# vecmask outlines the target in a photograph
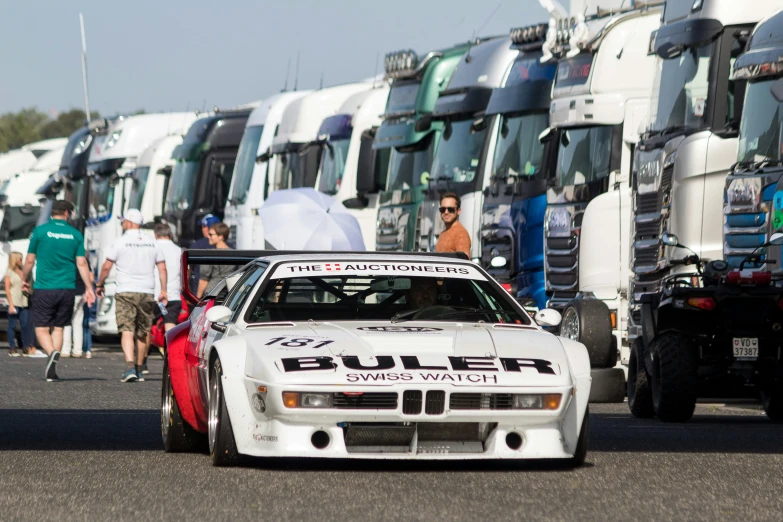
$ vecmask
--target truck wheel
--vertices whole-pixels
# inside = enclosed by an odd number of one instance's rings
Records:
[[[232,466],[238,464],[239,456],[225,401],[222,385],[222,371],[220,359],[216,358],[212,363],[209,380],[208,415],[208,433],[210,456],[214,466]]]
[[[769,388],[761,392],[762,405],[767,416],[774,422],[783,422],[783,386],[777,383],[775,383]]]
[[[653,407],[656,415],[661,420],[667,422],[684,422],[691,418],[695,409],[696,400],[695,385],[697,364],[695,358],[695,349],[687,338],[678,333],[670,332],[662,335],[653,340],[651,347],[653,362],[651,385]]]
[[[203,450],[206,442],[203,434],[197,431],[183,420],[173,391],[167,359],[164,359],[163,377],[161,399],[161,431],[165,452],[191,452]]]
[[[644,354],[642,337],[637,337],[633,343],[631,350],[629,362],[627,387],[628,405],[633,416],[637,418],[652,418],[656,415],[653,407],[652,396],[647,371],[644,364],[643,354]]]
[[[596,299],[575,299],[567,304],[564,310],[560,330],[560,336],[580,342],[586,346],[590,359],[592,368],[609,368],[615,366],[617,359],[617,350],[613,341],[610,311],[604,302]]]
[[[571,460],[571,467],[579,467],[583,465],[586,459],[589,440],[589,406],[585,412],[576,448],[573,456]]]

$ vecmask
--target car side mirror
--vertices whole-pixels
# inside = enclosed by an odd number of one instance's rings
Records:
[[[783,78],[779,78],[772,86],[770,89],[770,92],[777,102],[783,103]]]
[[[556,310],[547,308],[539,311],[535,316],[535,320],[538,325],[544,327],[556,327],[561,323],[562,319],[562,315]]]
[[[214,323],[224,322],[228,320],[231,316],[232,310],[226,306],[220,305],[218,306],[214,306],[206,312],[206,318],[209,322]]]

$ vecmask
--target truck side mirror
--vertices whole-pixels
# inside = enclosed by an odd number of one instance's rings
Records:
[[[662,243],[667,246],[676,247],[680,245],[678,238],[676,235],[668,233],[664,233],[661,238]]]
[[[551,128],[547,128],[540,133],[538,137],[540,143],[545,144],[551,141],[555,138],[556,132]]]
[[[264,163],[269,161],[270,157],[270,155],[268,151],[265,152],[256,157],[256,163]]]
[[[364,194],[373,193],[378,191],[375,181],[375,163],[377,152],[373,147],[375,132],[371,129],[363,132],[361,138],[359,156],[357,166],[357,170],[356,189],[359,194]]]
[[[779,78],[772,86],[770,89],[771,94],[779,103],[783,103],[783,78]]]
[[[415,132],[424,132],[428,131],[431,127],[432,123],[432,117],[431,113],[426,113],[421,115],[421,116],[417,121],[415,125]]]

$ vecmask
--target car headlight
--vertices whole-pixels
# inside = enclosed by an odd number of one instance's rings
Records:
[[[560,405],[562,395],[558,394],[516,394],[511,398],[513,399],[512,404],[513,409],[538,410],[557,410]]]
[[[286,408],[333,408],[333,395],[329,393],[295,392],[283,392],[283,403]]]
[[[103,147],[104,151],[109,149],[113,147],[118,141],[122,133],[122,130],[118,130],[111,133],[108,137]]]

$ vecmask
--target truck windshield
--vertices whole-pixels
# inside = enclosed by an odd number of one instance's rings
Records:
[[[416,106],[416,101],[420,83],[416,83],[394,84],[391,89],[387,102],[386,114],[390,114],[401,113],[414,111]]]
[[[106,221],[111,216],[114,197],[114,188],[116,183],[111,176],[97,176],[92,179],[89,199],[88,204],[89,220],[94,223]]]
[[[711,43],[700,47],[685,49],[680,56],[665,60],[659,60],[652,99],[652,122],[650,130],[659,132],[682,128],[702,128],[709,91],[709,82],[708,75],[711,58],[715,44]]]
[[[613,135],[614,126],[596,126],[562,130],[558,154],[556,172],[556,186],[561,187],[579,185],[593,182],[608,176],[610,172]]]
[[[392,148],[389,163],[388,186],[390,191],[399,190],[409,190],[426,184],[426,179],[422,182],[422,175],[428,173],[432,164],[434,144],[433,132],[421,141],[416,148],[406,147],[401,150],[397,148]]]
[[[76,224],[80,218],[83,205],[83,196],[85,179],[83,178],[78,180],[66,182],[66,186],[64,195],[64,199],[72,203],[74,207],[71,219],[71,224]]]
[[[131,191],[128,203],[128,208],[140,209],[142,204],[149,173],[151,167],[139,167],[134,170]]]
[[[324,193],[332,195],[336,194],[340,188],[346,164],[346,160],[349,148],[350,139],[343,139],[330,142],[324,145],[324,150],[322,154],[319,175],[319,181],[318,190]]]
[[[28,204],[23,206],[7,206],[3,207],[2,223],[0,226],[4,241],[11,241],[24,239],[28,238],[37,224],[41,206]]]
[[[548,127],[548,115],[543,113],[518,116],[501,116],[497,140],[495,148],[492,169],[492,175],[497,179],[504,179],[510,177],[534,176],[540,171],[543,157],[543,146],[539,141],[538,135]]]
[[[248,193],[250,186],[261,137],[264,127],[264,125],[246,127],[239,147],[233,179],[233,184],[229,199],[234,204],[244,204],[247,200]]]
[[[277,159],[274,186],[275,190],[280,190],[292,188],[297,188],[297,183],[293,180],[301,180],[305,165],[305,156],[301,155],[297,152],[288,152],[279,155]]]
[[[738,151],[738,161],[742,163],[748,163],[766,160],[781,160],[781,126],[783,122],[781,118],[781,109],[783,105],[774,98],[770,92],[771,87],[778,79],[772,78],[764,80],[753,82],[748,85],[741,121],[740,136]]]
[[[486,128],[478,131],[471,130],[473,119],[445,123],[442,138],[437,148],[433,162],[431,179],[437,181],[446,180],[450,181],[449,188],[461,195],[467,193],[475,191],[478,181],[476,175],[479,164],[479,159],[484,139]]]
[[[195,193],[196,180],[200,165],[200,161],[188,161],[178,160],[175,165],[172,172],[166,202],[165,212],[170,213],[174,213],[186,210],[192,205]]]

